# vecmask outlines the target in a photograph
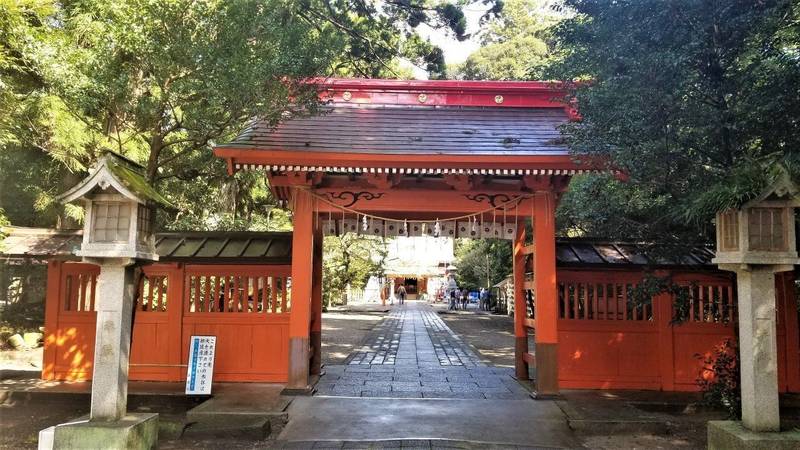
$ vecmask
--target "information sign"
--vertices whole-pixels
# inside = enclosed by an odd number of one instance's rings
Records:
[[[210,395],[211,391],[215,352],[216,336],[191,336],[190,341],[188,367],[186,383],[186,395]]]

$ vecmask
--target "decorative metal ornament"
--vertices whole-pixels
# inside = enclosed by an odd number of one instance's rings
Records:
[[[502,104],[504,100],[504,97],[501,95],[496,95],[494,99],[494,100],[496,104]]]
[[[428,97],[427,96],[425,93],[420,93],[418,96],[418,100],[420,103],[424,103],[426,102]]]
[[[487,201],[492,207],[496,208],[519,197],[519,195],[511,194],[512,195],[502,194],[493,194],[480,193],[476,194],[463,194],[467,199],[473,201],[480,203]]]
[[[363,191],[358,192],[346,191],[326,194],[330,200],[344,200],[346,203],[342,205],[336,205],[346,208],[355,205],[360,199],[371,200],[381,198],[384,193],[374,193]]]
[[[365,232],[369,230],[369,225],[367,221],[367,217],[368,216],[364,215],[362,221],[362,230]]]
[[[348,101],[350,101],[352,97],[352,95],[350,91],[344,91],[342,95],[343,100]]]
[[[441,232],[441,226],[438,219],[437,218],[434,228],[434,236],[438,238]]]

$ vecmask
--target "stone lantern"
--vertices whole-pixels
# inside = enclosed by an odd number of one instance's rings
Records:
[[[738,208],[719,212],[716,218],[717,252],[713,260],[721,269],[736,272],[737,276],[738,316],[742,406],[742,423],[726,422],[709,422],[709,448],[730,448],[746,434],[756,432],[770,433],[779,431],[779,424],[776,317],[775,273],[793,270],[795,264],[800,263],[796,249],[794,209],[800,205],[800,190],[785,172],[780,179],[765,190],[757,197]]]
[[[113,152],[106,152],[90,170],[89,176],[60,197],[63,202],[82,201],[85,207],[83,242],[76,254],[86,262],[100,265],[100,271],[96,288],[96,329],[90,417],[88,421],[79,421],[48,428],[40,433],[40,448],[152,448],[157,440],[158,414],[127,414],[127,394],[132,318],[134,303],[134,268],[137,263],[157,260],[153,227],[156,205],[168,205],[168,201],[147,183],[141,166]]]
[[[716,218],[717,250],[714,262],[718,264],[793,265],[797,263],[798,259],[794,221],[794,210],[800,203],[798,199],[798,188],[785,176],[758,197],[744,204],[741,208],[718,212]]]
[[[141,172],[143,168],[137,164],[116,154],[107,152],[93,168],[90,176],[61,196],[62,202],[82,201],[85,206],[85,213],[83,241],[77,255],[89,259],[126,258],[155,261],[158,257],[155,251],[155,240],[153,227],[156,204],[166,204],[166,200],[146,182]]]

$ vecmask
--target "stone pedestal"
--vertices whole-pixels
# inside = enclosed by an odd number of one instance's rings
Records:
[[[743,427],[741,422],[733,421],[710,421],[708,425],[708,439],[707,446],[708,450],[794,450],[800,447],[800,432],[796,431],[780,432],[754,432]]]
[[[54,426],[41,431],[39,437],[38,450],[62,449],[104,449],[147,450],[156,448],[158,435],[158,414],[148,413],[137,413],[127,415],[115,421],[109,422],[85,421],[78,421]]]
[[[791,266],[769,265],[748,266],[720,265],[722,269],[735,271],[737,275],[739,342],[742,403],[742,423],[748,430],[769,432],[779,430],[780,424],[779,413],[776,321],[775,272],[791,270]]]
[[[117,421],[126,415],[131,329],[131,318],[134,298],[134,271],[130,264],[132,260],[111,260],[102,262],[96,290],[97,316],[90,421]]]

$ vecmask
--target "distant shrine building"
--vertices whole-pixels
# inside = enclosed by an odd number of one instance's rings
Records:
[[[387,287],[388,293],[396,293],[400,285],[404,286],[408,299],[421,299],[433,301],[442,295],[447,287],[447,279],[448,267],[452,268],[454,257],[454,243],[453,238],[420,236],[418,237],[397,238],[389,242],[386,270]]]

